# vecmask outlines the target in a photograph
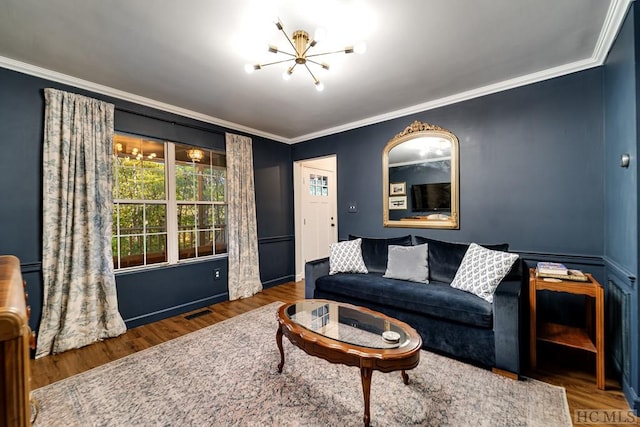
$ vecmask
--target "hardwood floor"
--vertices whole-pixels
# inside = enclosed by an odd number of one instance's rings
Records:
[[[187,320],[185,316],[202,311],[202,309],[131,329],[121,336],[78,349],[32,361],[32,388],[35,389],[125,356],[175,338],[251,310],[277,301],[288,302],[304,298],[304,286],[303,282],[285,284],[267,289],[252,297],[235,301],[229,301],[206,307],[212,312]],[[525,375],[548,383],[565,387],[572,418],[575,410],[589,409],[629,411],[629,407],[621,390],[620,384],[608,373],[605,391],[597,390],[595,379],[595,362],[589,359],[590,355],[568,352],[550,347],[541,349],[539,360],[539,369],[533,372],[525,371]]]

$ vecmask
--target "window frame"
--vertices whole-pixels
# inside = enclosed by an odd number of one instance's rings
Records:
[[[186,264],[202,262],[228,257],[228,198],[226,179],[224,189],[224,201],[187,201],[177,200],[176,170],[177,162],[175,155],[176,144],[191,147],[212,153],[222,154],[226,156],[226,152],[222,150],[192,145],[185,143],[166,140],[124,132],[115,132],[114,139],[120,135],[149,140],[163,144],[164,161],[165,198],[161,200],[131,199],[124,199],[113,197],[114,212],[118,205],[129,204],[138,204],[144,207],[151,204],[165,205],[165,232],[148,234],[144,232],[141,236],[144,243],[143,264],[126,267],[117,267],[121,263],[120,248],[120,219],[118,215],[118,223],[112,223],[112,238],[118,238],[117,253],[111,254],[115,261],[117,256],[118,263],[114,262],[114,273],[119,274],[163,268]],[[216,206],[221,205],[225,207],[225,221],[223,228],[216,227],[215,221],[212,221],[211,228],[213,235],[213,254],[203,255],[180,259],[179,242],[178,207],[181,204],[210,205],[214,210]],[[149,235],[166,234],[166,261],[147,264],[146,240]],[[224,230],[224,240],[227,246],[225,252],[215,254],[215,238],[217,230]],[[115,189],[118,184],[118,174],[114,172],[113,185]],[[227,167],[216,166],[226,172]]]

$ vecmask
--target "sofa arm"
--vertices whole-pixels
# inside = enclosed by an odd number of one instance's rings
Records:
[[[495,367],[502,370],[511,372],[520,375],[520,306],[521,282],[513,280],[505,280],[499,285],[494,294],[493,305],[495,352]]]
[[[314,298],[314,295],[316,280],[321,277],[329,274],[329,268],[330,266],[328,257],[320,259],[306,262],[305,265],[305,298],[310,299]]]

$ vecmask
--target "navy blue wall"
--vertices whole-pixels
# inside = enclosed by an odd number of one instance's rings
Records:
[[[4,69],[0,69],[0,167],[0,198],[3,202],[3,208],[0,212],[0,253],[17,255],[20,259],[32,309],[31,327],[36,329],[40,319],[42,291],[41,262],[42,211],[41,174],[44,107],[43,88],[53,87],[109,101],[116,105],[115,125],[116,131],[123,131],[211,148],[224,148],[224,128],[198,121]],[[155,269],[149,271],[118,274],[116,278],[120,310],[127,324],[131,327],[228,299],[227,282],[227,259],[225,258]],[[261,279],[266,287],[292,280],[294,276],[292,177],[291,149],[288,145],[250,135],[253,139],[258,233],[261,267]],[[221,279],[215,281],[213,271],[221,268]]]
[[[293,163],[291,157],[291,149],[289,145],[271,141],[263,140],[254,136],[254,158],[256,202],[258,213],[258,239],[260,258],[260,269],[263,286],[268,287],[294,280],[295,265],[294,238]]]
[[[297,144],[293,148],[293,161],[336,153],[338,165],[338,196],[339,236],[344,239],[350,234],[369,236],[394,236],[406,234],[408,229],[384,228],[382,224],[382,152],[387,141],[416,119],[444,127],[452,131],[460,140],[460,230],[409,230],[413,233],[450,241],[509,242],[512,249],[523,252],[601,257],[603,250],[603,225],[604,211],[603,166],[598,159],[602,159],[602,69],[592,69],[586,71],[377,124]],[[349,213],[347,207],[350,201],[358,202],[358,213]]]
[[[602,69],[596,68],[581,72],[380,123],[298,144],[293,147],[293,160],[299,160],[332,154],[337,155],[339,237],[344,240],[351,234],[363,236],[400,236],[410,233],[447,241],[490,243],[508,242],[512,251],[518,252],[529,267],[541,260],[562,262],[571,267],[590,272],[604,284],[604,264],[602,260],[604,236],[603,116]],[[460,143],[460,230],[384,228],[382,222],[382,151],[388,141],[416,119],[447,128],[456,135]],[[575,325],[584,324],[583,299],[568,296],[560,297],[543,293],[539,298],[539,312],[549,319]],[[358,203],[358,213],[348,213],[348,202]]]
[[[607,282],[609,289],[607,306],[608,314],[607,342],[615,364],[622,373],[623,388],[628,399],[636,410],[640,410],[640,401],[638,394],[640,383],[639,351],[640,329],[638,312],[639,296],[637,286],[638,264],[638,155],[638,102],[640,98],[638,94],[640,36],[640,12],[634,2],[604,65],[604,130],[605,152],[605,244],[604,257],[607,267]],[[625,153],[631,156],[629,168],[620,168],[620,156]]]

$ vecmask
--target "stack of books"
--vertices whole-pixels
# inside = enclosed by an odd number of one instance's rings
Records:
[[[560,263],[550,262],[537,262],[536,272],[539,277],[555,278],[557,279],[574,281],[587,282],[588,278],[582,271],[574,269],[569,269],[564,265]]]

